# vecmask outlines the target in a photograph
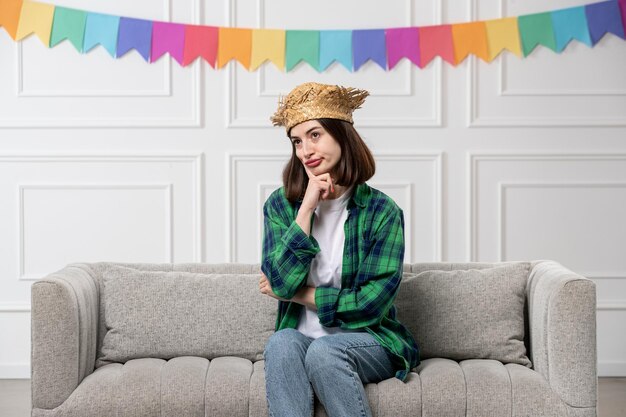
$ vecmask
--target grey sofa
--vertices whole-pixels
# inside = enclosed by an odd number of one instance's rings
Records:
[[[274,329],[277,301],[258,292],[259,264],[127,264],[102,262],[70,265],[32,284],[32,417],[93,416],[268,416],[265,390],[263,348]],[[427,263],[405,264],[403,278],[394,308],[400,321],[410,329],[421,348],[421,362],[404,383],[395,377],[365,387],[374,416],[596,416],[597,392],[595,283],[553,261],[540,260],[527,262],[481,263]],[[326,416],[325,410],[315,397],[315,416]]]

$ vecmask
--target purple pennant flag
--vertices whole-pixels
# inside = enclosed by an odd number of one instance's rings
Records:
[[[183,65],[183,61],[185,38],[185,25],[173,23],[155,21],[153,24],[151,56],[151,62],[155,61],[165,53],[169,52],[172,57],[176,59],[181,66]]]
[[[385,29],[389,69],[391,70],[403,57],[405,57],[412,61],[415,65],[420,66],[419,29],[416,27],[411,27],[407,28],[393,28]]]
[[[607,33],[612,33],[625,40],[624,27],[621,17],[619,1],[606,1],[585,6],[586,17],[587,17],[589,31],[593,45],[594,45]]]
[[[152,21],[123,17],[121,17],[119,24],[117,51],[116,58],[121,56],[133,48],[137,50],[147,62],[150,62],[150,58],[152,31]]]
[[[386,57],[385,34],[385,29],[374,29],[370,30],[353,30],[353,49],[354,71],[357,71],[367,60],[372,59],[382,68],[386,71]]]

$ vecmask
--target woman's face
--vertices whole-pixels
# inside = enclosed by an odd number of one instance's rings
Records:
[[[338,142],[322,126],[317,120],[310,120],[299,124],[293,127],[290,132],[290,138],[295,148],[296,156],[315,176],[325,173],[332,173],[332,171],[337,165],[341,157],[341,148]]]

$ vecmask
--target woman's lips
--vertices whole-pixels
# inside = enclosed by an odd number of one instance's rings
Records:
[[[307,166],[310,167],[314,167],[318,166],[321,162],[323,160],[319,159],[317,160],[311,161],[306,163]]]

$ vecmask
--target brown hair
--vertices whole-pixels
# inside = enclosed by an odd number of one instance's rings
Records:
[[[369,149],[359,134],[351,123],[338,119],[322,118],[317,120],[322,126],[338,143],[341,149],[341,158],[334,169],[337,185],[349,186],[365,183],[375,174],[375,161]],[[295,145],[290,141],[292,148],[292,154],[291,158],[283,170],[283,182],[287,199],[293,204],[297,200],[303,198],[308,184],[308,177],[302,163],[296,155]]]

